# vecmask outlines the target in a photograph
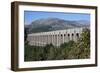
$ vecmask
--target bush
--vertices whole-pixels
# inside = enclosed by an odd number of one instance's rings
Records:
[[[30,46],[27,42],[25,45],[25,51],[24,60],[27,61],[36,61],[51,60],[56,60],[71,59],[83,59],[90,58],[90,33],[89,29],[84,29],[81,35],[81,36],[77,42],[71,41],[70,41],[67,43],[60,44],[62,45],[60,47],[56,47],[51,44],[44,46],[45,47],[39,46],[41,47],[37,46]]]

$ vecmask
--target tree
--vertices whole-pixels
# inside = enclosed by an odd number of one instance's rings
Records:
[[[27,40],[28,32],[28,28],[25,28],[24,33],[24,38],[25,44],[29,42]]]
[[[91,57],[90,56],[90,30],[88,29],[83,29],[81,36],[77,42],[73,47],[74,48],[70,51],[69,55],[70,53],[69,58],[74,58],[81,59],[82,58],[83,59]]]

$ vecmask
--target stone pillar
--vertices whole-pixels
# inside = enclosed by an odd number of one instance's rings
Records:
[[[37,46],[37,36],[35,36],[35,44],[36,42],[35,46]]]
[[[42,47],[42,35],[40,35],[40,44]]]
[[[63,42],[63,34],[61,32],[60,39],[60,46]]]
[[[36,40],[34,35],[34,46],[36,46],[36,44],[35,40]]]
[[[46,34],[46,44],[48,44],[48,34]]]
[[[45,46],[47,43],[47,35],[45,35]]]
[[[37,36],[37,47],[38,45],[38,34]]]
[[[53,38],[53,42],[54,46],[57,44],[55,43],[56,41],[55,37],[55,33],[54,32]]]
[[[52,36],[52,43],[54,46],[54,33]]]
[[[47,36],[47,44],[50,44],[49,41],[50,43],[49,38],[49,33]]]
[[[70,40],[70,34],[68,33],[67,37],[68,35],[68,43]]]
[[[42,44],[44,47],[44,35],[42,35]]]
[[[45,35],[45,45],[47,45],[47,35]]]
[[[60,34],[58,34],[58,46],[60,46]]]
[[[50,36],[50,44],[52,44],[52,33]]]
[[[45,46],[45,34],[43,37],[43,46]]]
[[[43,46],[43,35],[41,35],[41,46]]]
[[[57,41],[57,47],[58,45],[58,34],[56,35]]]
[[[72,40],[72,33],[70,33],[70,40]]]
[[[66,41],[66,34],[64,32],[64,44]]]
[[[57,46],[57,34],[55,34],[55,46]]]
[[[72,41],[74,41],[74,33],[71,34],[72,37]]]
[[[46,42],[45,36],[44,34],[43,40],[44,38],[43,42],[44,40],[44,47],[45,45],[45,40]]]
[[[59,41],[59,47],[61,43],[61,34],[59,34],[59,38],[58,43]]]
[[[65,42],[68,42],[68,35],[66,31],[65,36]]]
[[[48,44],[50,44],[50,34],[48,34]]]
[[[62,33],[62,43],[64,43],[64,33]]]
[[[55,47],[55,34],[53,34],[53,44]]]
[[[29,41],[32,41],[32,45],[34,45],[34,36],[32,36],[32,40]]]
[[[40,46],[40,35],[38,35],[38,46]]]
[[[51,36],[52,41],[51,43],[53,46],[53,33]]]
[[[38,34],[37,36],[37,47],[38,45]]]

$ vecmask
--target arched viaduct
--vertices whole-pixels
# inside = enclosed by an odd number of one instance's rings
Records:
[[[28,36],[27,40],[28,40],[30,45],[39,46],[44,46],[48,44],[53,44],[55,46],[59,46],[65,42],[67,42],[71,40],[75,41],[76,42],[80,36],[81,32],[82,34],[82,29],[84,28],[71,28],[73,29],[60,30],[45,32],[36,33],[28,34]]]

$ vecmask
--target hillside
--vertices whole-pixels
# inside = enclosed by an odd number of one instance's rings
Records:
[[[89,21],[84,20],[76,21],[71,21],[57,18],[47,18],[43,19],[44,18],[40,19],[34,21],[30,24],[29,25],[25,25],[25,28],[28,28],[29,30],[28,29],[29,33],[44,32],[49,31],[60,30],[73,28],[84,27],[89,27],[89,23],[90,25]]]

